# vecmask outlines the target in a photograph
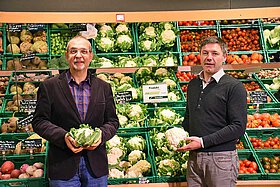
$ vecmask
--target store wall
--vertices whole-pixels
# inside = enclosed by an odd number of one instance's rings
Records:
[[[280,0],[213,0],[212,1],[206,0],[117,0],[70,0],[30,0],[0,0],[0,11],[13,12],[63,12],[67,11],[88,12],[128,12],[155,11],[159,11],[202,10],[225,9],[250,8],[271,7],[280,7]]]

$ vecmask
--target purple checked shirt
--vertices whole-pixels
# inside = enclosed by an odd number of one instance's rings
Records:
[[[79,113],[82,120],[83,122],[85,119],[86,115],[90,99],[90,94],[91,88],[90,81],[89,77],[88,77],[78,85],[74,79],[71,75],[69,71],[68,71],[66,75],[67,81],[72,94],[74,99]]]

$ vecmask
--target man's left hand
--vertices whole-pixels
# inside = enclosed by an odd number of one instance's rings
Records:
[[[95,149],[101,144],[102,140],[102,133],[101,136],[98,142],[97,143],[90,145],[92,146],[82,147],[85,149],[90,150],[94,150]]]
[[[176,151],[188,151],[198,149],[202,147],[201,142],[199,137],[188,137],[184,140],[189,141],[191,142],[184,146],[176,149],[178,150]]]

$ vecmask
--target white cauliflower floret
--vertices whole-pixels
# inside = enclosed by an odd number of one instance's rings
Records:
[[[108,178],[124,178],[124,172],[114,168],[112,169],[110,169],[109,172]]]
[[[120,35],[117,39],[117,43],[121,43],[125,42],[128,43],[132,43],[132,39],[127,35]]]
[[[137,65],[135,61],[131,60],[130,60],[126,62],[124,66],[125,67],[137,67]]]
[[[128,156],[128,161],[132,163],[133,164],[142,159],[145,159],[145,153],[139,150],[133,150]]]
[[[119,157],[117,155],[111,154],[107,154],[108,160],[108,162],[109,166],[113,167],[119,164]]]
[[[121,145],[121,138],[117,135],[114,136],[109,140],[107,142],[108,147],[109,145],[109,148],[116,147]]]
[[[130,30],[129,29],[126,24],[119,24],[116,28],[116,32],[119,33],[123,32],[126,33]]]
[[[173,30],[164,30],[161,34],[162,39],[163,43],[170,43],[175,41],[176,36]]]
[[[138,99],[138,94],[136,89],[132,87],[133,88],[130,88],[126,91],[131,91],[132,93],[132,98],[134,99]]]
[[[113,47],[114,45],[114,41],[111,39],[107,37],[104,37],[100,39],[100,45],[102,48],[106,48],[106,45],[110,47]]]
[[[179,100],[179,96],[178,98],[177,95],[173,92],[169,92],[168,95],[168,101],[178,101]]]
[[[114,73],[113,76],[114,77],[120,79],[121,79],[126,76],[122,73],[116,72],[118,73]]]
[[[108,154],[112,154],[116,156],[118,158],[122,157],[124,154],[124,152],[121,148],[117,147],[112,147],[112,148],[108,150]]]
[[[186,137],[187,139],[188,133],[183,129],[178,127],[174,127],[170,129],[168,129],[165,133],[165,135],[169,144],[175,149],[176,149],[178,145],[181,142],[179,141],[185,140]]]
[[[177,87],[176,86],[176,82],[175,81],[168,78],[164,80],[163,79],[163,83],[166,83],[168,87],[173,88]]]
[[[145,40],[144,42],[143,40],[144,48],[149,51],[151,48],[153,42],[149,40]]]
[[[168,75],[168,70],[165,68],[158,68],[155,73],[156,76],[162,76],[163,77]]]
[[[143,112],[141,107],[138,105],[131,105],[130,111],[129,112],[129,116],[131,116],[140,117],[140,116]]]
[[[173,57],[168,57],[166,58],[162,61],[162,62],[164,66],[175,66],[175,65]]]
[[[128,122],[128,118],[125,116],[118,114],[119,121],[120,125],[120,127],[125,127]]]
[[[147,27],[146,27],[144,31],[145,34],[151,37],[156,37],[155,28],[151,26]]]
[[[129,76],[125,76],[121,78],[120,83],[121,84],[125,83],[129,83],[132,82],[132,78]]]
[[[103,25],[102,27],[101,25],[99,32],[102,32],[100,33],[104,34],[108,31],[112,31],[112,30],[111,26],[107,25]]]

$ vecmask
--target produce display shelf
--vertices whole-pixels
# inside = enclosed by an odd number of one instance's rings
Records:
[[[280,152],[274,152],[270,150],[266,150],[268,151],[260,151],[256,152],[256,154],[260,162],[262,162],[262,160],[265,156],[266,157],[270,159],[274,158],[272,157],[278,157],[279,159],[280,153]],[[280,173],[276,171],[277,172],[267,172],[265,176],[265,179],[272,180],[280,180]],[[264,171],[263,164],[262,166],[262,167]],[[279,160],[276,162],[279,163]]]
[[[238,179],[241,180],[260,180],[265,179],[265,173],[261,164],[254,152],[238,152],[238,154],[239,160],[243,160],[247,159],[247,160],[256,162],[257,166],[258,166],[257,173],[243,174],[239,173],[238,175]]]

